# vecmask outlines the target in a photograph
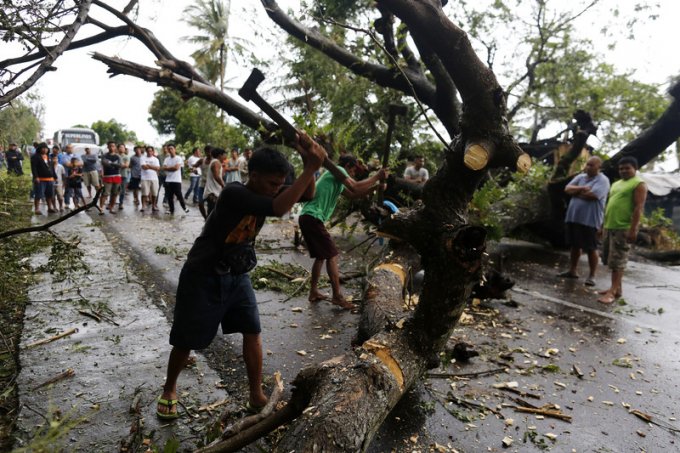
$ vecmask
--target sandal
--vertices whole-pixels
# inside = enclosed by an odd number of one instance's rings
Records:
[[[169,400],[163,399],[162,395],[158,397],[157,402],[158,405],[156,414],[159,419],[166,420],[173,420],[179,418],[180,416],[177,410],[178,400],[176,399]],[[167,407],[167,412],[161,412],[158,408],[162,406]],[[174,411],[172,410],[174,406]]]
[[[585,280],[584,284],[585,286],[589,286],[591,287],[595,286],[595,283],[593,279],[589,278]]]

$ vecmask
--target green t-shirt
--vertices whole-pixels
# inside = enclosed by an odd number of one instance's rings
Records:
[[[605,213],[604,228],[611,230],[626,230],[630,228],[631,224],[631,220],[634,208],[634,192],[637,186],[644,181],[637,175],[632,178],[625,180],[622,179],[615,182],[611,187]]]
[[[325,223],[332,215],[337,203],[338,198],[344,189],[343,183],[336,180],[330,172],[326,170],[316,183],[316,189],[314,198],[308,202],[304,204],[300,215],[309,215]],[[345,176],[349,176],[346,170],[342,167],[338,167]]]

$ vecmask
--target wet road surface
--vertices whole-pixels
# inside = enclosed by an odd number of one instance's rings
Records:
[[[680,394],[676,378],[679,374],[680,270],[641,262],[631,263],[624,279],[624,303],[606,306],[596,302],[596,295],[579,280],[564,280],[554,276],[567,264],[567,254],[524,242],[506,241],[494,246],[494,256],[502,254],[504,270],[518,283],[509,294],[516,306],[495,300],[469,306],[449,344],[464,340],[481,353],[467,364],[455,363],[442,355],[442,366],[409,393],[387,419],[370,448],[370,452],[397,451],[567,451],[628,452],[680,451],[669,427],[680,427]],[[126,413],[137,387],[144,384],[144,432],[158,446],[174,432],[187,449],[193,445],[208,414],[182,420],[156,430],[153,399],[163,380],[174,290],[185,256],[204,223],[195,207],[188,215],[141,214],[130,204],[115,215],[79,214],[78,220],[59,226],[58,231],[78,231],[98,273],[85,279],[107,279],[107,285],[81,285],[87,300],[107,300],[121,319],[115,330],[91,332],[81,324],[95,325],[61,303],[46,310],[42,299],[63,297],[47,277],[32,293],[32,311],[26,315],[25,343],[48,336],[45,329],[78,325],[82,330],[70,337],[22,352],[22,388],[28,389],[70,366],[77,375],[41,392],[26,392],[21,399],[44,414],[49,403],[59,402],[60,411],[89,416],[89,422],[73,431],[65,441],[83,451],[102,441],[102,435],[111,436],[110,446],[128,436],[132,415]],[[257,291],[262,322],[265,376],[279,370],[288,384],[302,366],[347,352],[356,329],[358,315],[336,309],[329,304],[309,305],[305,293],[292,298],[277,292]],[[209,349],[200,354],[198,368],[183,373],[179,380],[192,409],[227,398],[224,408],[237,413],[246,396],[239,335],[218,336]],[[309,270],[312,260],[292,247],[293,223],[287,219],[266,224],[258,241],[260,265],[273,261],[298,263]],[[494,387],[503,382],[539,398],[519,397],[537,407],[552,403],[572,418],[570,422],[515,411],[517,394]],[[22,412],[22,430],[30,434],[43,420],[26,408]],[[343,271],[362,270],[362,262],[351,257],[342,257]],[[666,428],[648,424],[628,411],[635,408],[651,416]],[[607,288],[608,274],[603,267],[598,272],[596,289]],[[441,374],[471,374],[490,370],[503,370],[487,376],[447,377]],[[363,238],[359,236],[341,241],[345,250]],[[503,438],[512,442],[508,449],[502,446]],[[360,298],[359,287],[348,291]],[[109,405],[118,418],[103,410]],[[584,376],[576,376],[574,365]]]

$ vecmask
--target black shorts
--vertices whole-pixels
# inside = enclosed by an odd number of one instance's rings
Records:
[[[248,274],[234,275],[218,275],[213,272],[198,271],[184,267],[180,273],[173,323],[170,335],[170,345],[185,349],[198,350],[207,348],[215,336],[220,323],[224,334],[234,333],[259,334],[261,330],[257,303],[250,279]]]
[[[578,248],[586,252],[592,251],[598,249],[597,230],[596,228],[576,223],[568,222],[566,225],[566,241],[569,246],[574,248]]]
[[[129,190],[139,190],[141,186],[141,178],[130,178],[130,180],[127,186],[128,191]]]
[[[334,242],[325,227],[322,221],[306,214],[300,216],[298,220],[301,232],[308,250],[312,258],[325,259],[331,259],[339,254]]]

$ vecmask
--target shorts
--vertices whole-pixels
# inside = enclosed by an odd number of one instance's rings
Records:
[[[137,178],[131,177],[128,184],[127,189],[130,190],[139,190],[141,186],[141,178]]]
[[[96,170],[94,171],[84,172],[83,175],[83,183],[85,187],[91,187],[89,186],[99,187],[100,184],[99,179],[99,174]]]
[[[204,349],[208,347],[217,333],[218,328],[221,324],[223,334],[237,333],[248,334],[259,334],[261,330],[258,307],[250,279],[249,274],[233,275],[229,274],[221,275],[203,270],[188,269],[184,267],[180,274],[176,297],[173,323],[170,335],[170,344],[178,348],[196,350]]]
[[[629,230],[605,230],[605,235],[602,258],[604,263],[612,270],[624,270],[626,267],[630,246],[626,237]]]
[[[331,259],[339,254],[334,242],[325,227],[324,223],[320,220],[307,214],[299,216],[298,220],[300,228],[302,234],[308,250],[311,257],[317,259]]]
[[[121,187],[121,183],[105,182],[104,185],[104,190],[102,196],[113,196],[117,195],[120,191]]]
[[[63,199],[64,195],[64,188],[62,184],[56,184],[55,182],[54,189],[55,196],[59,198],[59,199]]]
[[[54,196],[54,181],[39,181],[38,183],[34,183],[35,199],[40,200],[40,199],[53,198]]]
[[[593,251],[598,249],[597,230],[596,228],[577,223],[568,222],[565,226],[566,228],[566,241],[569,246],[573,248],[577,248],[587,252]]]
[[[141,180],[142,196],[146,196],[151,195],[155,197],[158,192],[159,188],[159,184],[158,180]]]

